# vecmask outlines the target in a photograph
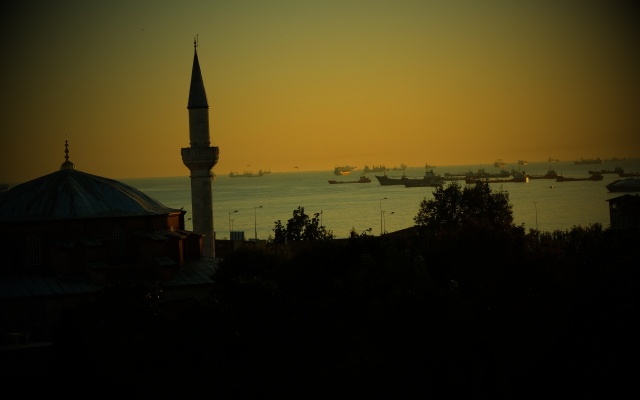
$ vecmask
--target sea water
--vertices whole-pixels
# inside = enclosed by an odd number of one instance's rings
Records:
[[[301,207],[311,217],[318,212],[322,224],[338,238],[347,238],[352,230],[360,234],[366,230],[375,235],[385,232],[392,232],[412,226],[422,200],[433,198],[434,187],[407,187],[403,185],[381,186],[374,176],[382,173],[368,173],[371,183],[329,184],[329,180],[358,180],[362,167],[348,175],[336,177],[332,169],[324,171],[275,172],[258,177],[232,177],[219,172],[213,182],[213,199],[214,229],[218,239],[230,238],[230,231],[243,231],[246,239],[266,239],[273,237],[276,220],[286,224],[296,208]],[[531,179],[528,183],[512,182],[490,184],[491,189],[507,191],[513,208],[514,223],[528,228],[537,228],[544,231],[567,230],[575,226],[586,226],[597,222],[608,228],[610,220],[607,200],[625,194],[608,192],[605,185],[621,178],[616,174],[605,174],[602,181],[582,181],[558,182],[554,179]],[[187,231],[192,229],[190,184],[187,169],[185,175],[176,177],[124,179],[120,180],[138,189],[169,207],[186,210],[185,223]],[[640,159],[606,162],[599,165],[575,165],[573,161],[557,162],[531,162],[527,165],[507,164],[504,169],[544,175],[550,167],[565,177],[586,178],[589,170],[611,170],[620,165],[626,172],[640,171]],[[491,164],[479,165],[436,166],[434,172],[441,175],[474,172],[481,168],[490,173],[501,171]],[[424,167],[408,167],[405,172],[408,177],[422,177],[425,172]],[[402,170],[393,170],[386,173],[389,177],[401,177]]]

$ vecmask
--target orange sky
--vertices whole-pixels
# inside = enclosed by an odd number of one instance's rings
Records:
[[[499,158],[508,162],[599,157],[640,157],[640,58],[637,48],[637,12],[610,1],[525,1],[333,0],[143,1],[63,1],[55,2],[29,2],[2,11],[2,61],[0,183],[27,181],[57,170],[64,159],[64,139],[69,139],[71,159],[79,170],[116,179],[138,177],[189,175],[180,157],[180,148],[189,146],[187,103],[195,34],[200,38],[198,52],[209,102],[212,142],[221,149],[216,174],[248,170],[294,171],[294,165],[303,170],[331,170],[337,165],[432,165],[490,164]]]

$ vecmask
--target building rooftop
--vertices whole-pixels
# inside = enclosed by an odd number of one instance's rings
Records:
[[[0,222],[19,222],[114,217],[154,215],[174,213],[181,210],[169,208],[138,190],[118,181],[66,168],[14,187],[0,194]]]
[[[163,215],[182,211],[166,207],[159,202],[134,188],[118,181],[78,171],[75,166],[69,159],[68,141],[65,140],[65,161],[57,171],[14,187],[0,193],[0,222],[21,222],[134,216]]]

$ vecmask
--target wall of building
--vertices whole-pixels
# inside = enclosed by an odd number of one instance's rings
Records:
[[[0,223],[0,240],[6,255],[1,261],[0,268],[5,274],[43,268],[69,275],[86,273],[88,265],[98,263],[107,264],[112,272],[152,272],[158,270],[157,257],[167,257],[174,261],[177,267],[182,266],[187,259],[199,257],[201,253],[199,248],[201,235],[184,232],[184,212],[165,215],[155,215],[149,216],[50,221],[22,223]],[[30,242],[31,237],[37,237],[39,244],[39,262],[33,262],[29,255],[34,249]]]

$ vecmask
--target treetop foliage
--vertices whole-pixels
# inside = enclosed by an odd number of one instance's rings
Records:
[[[331,230],[326,230],[324,226],[320,225],[320,213],[315,213],[311,219],[305,212],[303,207],[299,206],[293,213],[293,217],[288,220],[286,226],[282,224],[281,220],[276,221],[274,231],[275,234],[274,243],[284,243],[294,241],[308,241],[327,240],[335,238]]]
[[[438,186],[434,193],[434,199],[424,199],[421,203],[418,213],[414,219],[417,226],[426,228],[433,231],[444,230],[455,231],[473,226],[497,229],[504,228],[510,228],[513,222],[512,205],[509,200],[508,192],[501,190],[493,192],[487,183],[481,182],[461,188],[459,184],[453,182],[448,187]]]

